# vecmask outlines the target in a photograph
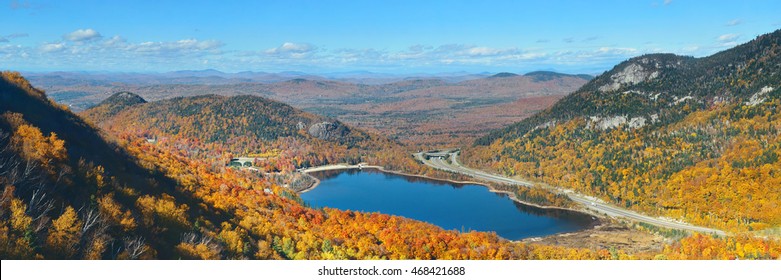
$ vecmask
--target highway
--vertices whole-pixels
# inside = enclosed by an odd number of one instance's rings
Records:
[[[582,205],[586,208],[592,211],[613,217],[648,223],[657,226],[666,228],[690,231],[724,236],[726,233],[720,230],[696,226],[660,218],[651,217],[629,210],[610,205],[595,198],[591,198],[556,186],[555,191],[566,195],[573,201]],[[533,185],[531,182],[509,178],[466,167],[460,164],[458,160],[458,152],[453,152],[449,153],[450,162],[446,161],[443,157],[432,157],[428,160],[426,160],[423,152],[414,154],[415,158],[433,168],[465,175],[486,181],[491,182],[525,186],[529,187]]]

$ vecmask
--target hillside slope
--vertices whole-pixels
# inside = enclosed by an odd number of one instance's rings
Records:
[[[0,253],[4,258],[97,258],[176,258],[182,255],[174,250],[182,235],[192,231],[192,221],[201,213],[205,219],[218,224],[227,219],[189,194],[183,193],[176,182],[155,169],[147,168],[121,147],[105,139],[101,132],[59,105],[48,100],[43,92],[31,87],[18,73],[3,72],[0,81],[0,109],[3,113],[0,122],[0,182],[3,187]]]
[[[424,223],[387,215],[327,209],[313,209],[302,206],[296,194],[250,172],[237,172],[229,168],[216,168],[187,156],[187,151],[167,146],[164,139],[153,145],[132,132],[116,136],[119,144],[106,139],[102,133],[62,106],[48,100],[43,92],[33,88],[17,72],[1,72],[0,78],[0,185],[3,189],[0,198],[0,259],[349,259],[408,258],[431,259],[562,258],[569,255],[590,258],[605,258],[610,255],[607,251],[565,250],[556,247],[516,244],[503,240],[490,233],[461,233],[449,231]]]
[[[270,141],[283,137],[312,137],[347,145],[354,145],[369,137],[366,133],[349,128],[337,121],[328,119],[296,109],[288,105],[257,96],[234,96],[230,97],[213,95],[182,97],[148,103],[137,103],[137,106],[125,106],[123,110],[117,110],[105,121],[110,121],[114,126],[134,127],[162,133],[175,134],[208,142],[222,142],[231,141],[241,137]],[[101,105],[84,112],[87,117],[101,110],[103,106],[120,107],[121,105],[109,99]]]
[[[169,138],[189,147],[192,157],[210,160],[214,165],[226,164],[229,156],[262,157],[263,171],[289,173],[296,169],[328,164],[369,162],[396,170],[425,173],[425,167],[416,163],[408,154],[405,147],[379,135],[366,133],[335,120],[299,110],[288,105],[258,96],[230,96],[205,95],[190,97],[182,97],[134,105],[117,112],[103,120],[93,119],[99,126],[115,135],[131,133],[151,138]],[[80,113],[88,119],[104,115],[108,103]]]
[[[475,147],[464,154],[470,164],[496,170],[508,175],[530,178],[574,189],[629,208],[703,225],[738,231],[757,230],[781,225],[781,188],[781,164],[778,159],[781,154],[779,131],[781,124],[779,113],[781,86],[781,30],[759,37],[747,43],[705,58],[682,57],[670,54],[645,55],[622,62],[539,114],[478,139]]]
[[[114,116],[126,108],[139,104],[147,103],[147,101],[138,95],[128,92],[117,92],[90,109],[90,113],[84,116],[93,121],[100,122],[104,121]]]
[[[303,207],[297,195],[254,172],[241,172],[195,159],[196,151],[184,141],[162,138],[151,144],[142,135],[127,131],[107,136],[60,105],[49,101],[43,92],[33,88],[16,72],[1,72],[0,77],[0,185],[0,259],[11,259],[525,259],[708,258],[778,258],[781,253],[781,242],[743,236],[720,239],[704,236],[692,236],[661,251],[629,256],[620,251],[567,248],[501,240],[493,233],[446,231],[429,224],[388,215]],[[744,244],[737,249],[728,244]]]

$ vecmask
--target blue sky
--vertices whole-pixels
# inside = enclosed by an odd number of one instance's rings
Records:
[[[573,73],[599,73],[628,58],[646,53],[668,52],[699,57],[709,55],[781,28],[781,1],[696,1],[674,0],[607,1],[330,1],[55,1],[11,0],[0,3],[0,68],[23,71],[116,71],[159,72],[180,70],[215,69],[228,72],[251,71],[299,71],[315,73],[366,71],[402,74],[456,72],[525,72],[542,69]]]

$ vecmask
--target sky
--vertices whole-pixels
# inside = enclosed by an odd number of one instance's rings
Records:
[[[781,0],[718,1],[650,0],[628,1],[500,1],[420,0],[354,1],[325,0],[313,1],[286,0],[282,1],[144,1],[72,1],[0,0],[0,65],[0,69],[38,72],[65,71],[158,72],[211,69],[227,72],[255,71],[268,72],[296,71],[310,73],[335,73],[361,71],[398,74],[470,72],[507,72],[522,73],[538,70],[552,70],[567,73],[599,73],[626,59],[643,54],[660,52],[703,57],[748,41],[758,36],[781,28]]]

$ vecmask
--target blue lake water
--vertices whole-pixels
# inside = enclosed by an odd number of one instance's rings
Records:
[[[367,212],[377,212],[401,216],[430,223],[446,229],[465,231],[471,230],[496,232],[499,236],[512,240],[576,231],[591,227],[595,222],[591,216],[579,212],[533,207],[514,202],[504,194],[491,193],[485,186],[465,184],[455,184],[447,182],[392,174],[369,169],[362,170],[347,170],[316,172],[310,174],[321,180],[320,186],[301,194],[301,198],[313,207],[324,207]]]

